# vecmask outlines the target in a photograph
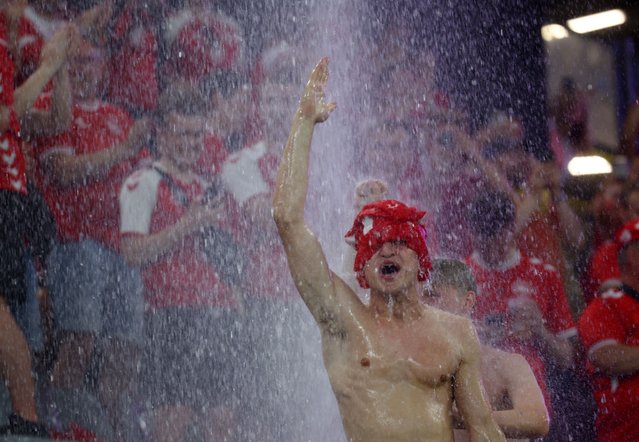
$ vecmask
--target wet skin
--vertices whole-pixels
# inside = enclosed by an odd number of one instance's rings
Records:
[[[452,425],[453,377],[457,375],[466,381],[464,370],[469,371],[476,338],[468,320],[420,304],[416,297],[418,263],[417,254],[401,242],[388,242],[367,263],[365,271],[371,290],[371,305],[367,306],[355,301],[348,309],[340,306],[336,320],[323,329],[323,353],[328,375],[339,405],[346,433],[351,441],[452,441]],[[354,293],[339,279],[335,285],[338,297],[353,299]],[[471,367],[478,372],[479,365]]]
[[[351,441],[452,441],[452,377],[458,370],[462,361],[464,342],[468,337],[464,335],[465,328],[462,320],[428,308],[423,309],[417,317],[408,321],[379,319],[363,306],[357,306],[347,313],[341,335],[323,334],[323,349],[326,368],[339,405],[346,433]],[[442,321],[442,316],[449,316],[448,321]]]

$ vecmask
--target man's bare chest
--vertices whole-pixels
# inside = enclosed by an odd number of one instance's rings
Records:
[[[404,382],[419,387],[433,388],[449,383],[460,363],[460,350],[459,345],[450,333],[423,327],[371,327],[357,334],[351,334],[338,352],[333,353],[334,359],[327,362],[327,369],[330,365],[329,375],[334,374],[339,378],[357,378],[361,381],[380,382]]]

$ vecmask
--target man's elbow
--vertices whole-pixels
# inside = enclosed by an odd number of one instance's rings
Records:
[[[126,263],[128,265],[134,267],[142,267],[145,263],[141,255],[139,246],[133,242],[128,240],[122,240],[120,244],[120,254]]]
[[[545,436],[549,431],[550,423],[548,414],[546,409],[543,405],[535,409],[494,411],[493,416],[498,423],[502,430],[508,438],[540,438]]]
[[[289,230],[293,226],[300,221],[300,217],[295,214],[291,209],[282,204],[275,203],[273,204],[272,215],[274,220],[280,234]]]
[[[549,416],[545,409],[530,413],[530,418],[526,421],[524,421],[521,430],[518,435],[514,435],[515,437],[536,438],[540,438],[545,436],[549,432],[550,424]]]

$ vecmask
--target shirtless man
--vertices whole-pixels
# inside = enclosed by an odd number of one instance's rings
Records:
[[[484,344],[481,348],[481,374],[484,387],[493,410],[493,418],[509,438],[528,438],[545,436],[549,429],[549,420],[543,395],[531,369],[524,357],[518,354],[505,352]],[[428,304],[450,313],[469,318],[475,301],[476,285],[473,275],[465,264],[458,260],[446,259],[436,259],[433,263],[430,279],[430,283],[424,293]],[[455,431],[455,442],[468,440],[467,432]],[[480,327],[480,335],[485,334],[487,328],[491,328],[491,324]]]
[[[355,236],[358,251],[355,266],[360,284],[370,289],[370,305],[363,304],[352,290],[328,268],[322,248],[305,223],[304,209],[308,185],[308,162],[314,126],[328,118],[335,105],[324,101],[324,89],[328,76],[328,60],[324,57],[312,72],[296,112],[277,178],[274,199],[274,217],[287,254],[290,269],[298,290],[321,329],[324,362],[339,406],[348,441],[453,441],[452,411],[454,387],[457,405],[469,429],[472,442],[505,440],[494,422],[482,392],[479,375],[479,344],[471,323],[465,318],[442,319],[442,311],[419,303],[418,280],[426,280],[430,265],[422,226],[418,223],[424,214],[391,199],[364,206],[349,234]]]

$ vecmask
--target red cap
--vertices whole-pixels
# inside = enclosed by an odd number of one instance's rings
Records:
[[[395,200],[383,200],[365,205],[357,216],[351,229],[346,233],[346,237],[354,237],[356,252],[354,267],[359,284],[364,288],[369,287],[364,275],[364,268],[366,263],[386,242],[400,240],[406,242],[407,247],[413,250],[418,256],[420,267],[418,279],[423,282],[428,276],[431,266],[428,250],[426,244],[426,228],[418,222],[423,218],[426,212],[415,209]]]

